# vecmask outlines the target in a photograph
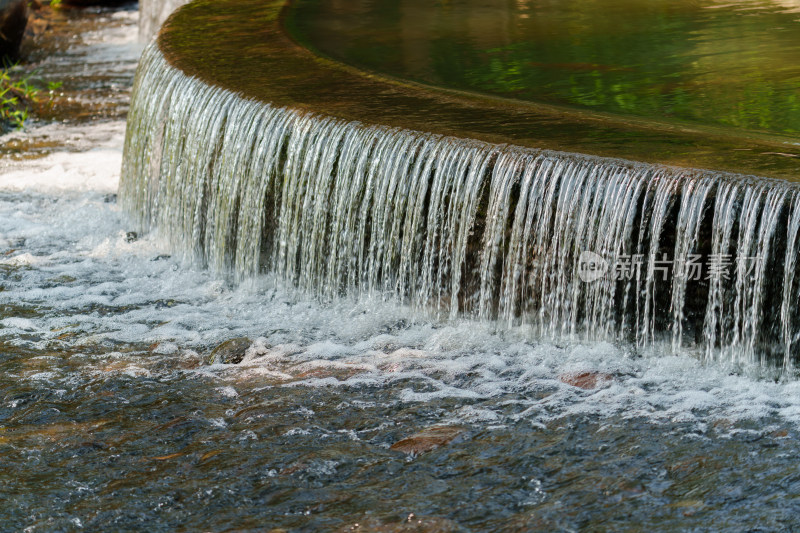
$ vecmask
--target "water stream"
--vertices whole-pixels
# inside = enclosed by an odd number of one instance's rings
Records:
[[[763,378],[794,359],[794,301],[769,292],[771,286],[797,288],[794,261],[799,221],[795,188],[772,182],[528,151],[360,126],[242,102],[173,73],[159,81],[184,89],[158,115],[141,114],[143,102],[166,104],[166,94],[142,93],[130,107],[133,128],[148,116],[167,118],[156,142],[136,141],[157,151],[160,180],[125,182],[116,201],[123,156],[124,115],[138,51],[135,11],[99,11],[63,22],[51,36],[73,35],[89,19],[99,27],[91,40],[77,37],[48,59],[76,76],[85,71],[85,57],[105,57],[129,84],[110,91],[111,116],[83,112],[4,136],[0,188],[0,479],[0,529],[17,531],[270,529],[395,531],[592,530],[789,528],[797,522],[800,384]],[[642,254],[641,282],[571,284],[576,242],[607,258]],[[732,252],[730,278],[711,277],[702,298],[696,299],[688,269],[660,284],[654,255]],[[451,443],[417,456],[390,447],[400,440],[436,425],[459,433]],[[253,341],[240,365],[204,363],[218,343],[239,336]],[[710,362],[688,348],[697,327],[717,335]],[[771,257],[762,268],[740,278],[739,250]],[[179,178],[200,180],[213,195],[181,194]],[[583,390],[563,378],[587,373],[601,377],[599,386]],[[336,182],[352,184],[328,195],[336,210],[324,210],[321,200]],[[149,207],[137,221],[125,213],[132,206]],[[764,355],[770,364],[753,368],[744,362]],[[288,169],[282,187],[275,186],[278,169]],[[151,48],[146,60],[166,71]],[[547,264],[525,262],[536,251]],[[181,106],[200,110],[194,115],[177,113]],[[768,326],[775,334],[763,351]],[[581,206],[569,217],[564,205]],[[155,231],[168,222],[174,232]]]

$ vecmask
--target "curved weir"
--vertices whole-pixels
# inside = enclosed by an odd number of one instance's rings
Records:
[[[799,354],[797,250],[800,230],[800,187],[785,181],[625,161],[474,140],[392,126],[370,125],[350,119],[286,106],[281,97],[271,104],[189,75],[165,57],[169,27],[142,57],[129,118],[119,198],[145,229],[157,228],[192,259],[242,278],[269,270],[323,297],[370,294],[396,299],[449,316],[464,315],[512,326],[522,324],[547,338],[622,339],[642,347],[667,341],[674,350],[699,350],[706,359],[741,364],[768,364],[790,370]]]

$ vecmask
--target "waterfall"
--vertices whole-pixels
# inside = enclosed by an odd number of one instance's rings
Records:
[[[621,340],[643,348],[659,341],[676,351],[693,350],[709,361],[791,368],[799,353],[797,257],[800,231],[800,188],[788,182],[716,172],[667,167],[488,143],[381,126],[371,126],[251,101],[193,78],[170,66],[154,44],[143,55],[134,89],[125,148],[120,201],[144,229],[157,229],[179,250],[196,262],[242,279],[267,270],[325,299],[345,294],[393,298],[446,317],[467,316],[509,327],[524,325],[543,337]]]

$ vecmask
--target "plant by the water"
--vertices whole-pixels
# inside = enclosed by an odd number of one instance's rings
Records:
[[[31,106],[41,101],[42,90],[33,83],[32,74],[19,78],[14,77],[11,72],[16,65],[0,70],[0,129],[7,130],[22,128],[29,115]],[[62,82],[48,82],[45,87],[50,95],[61,86]]]

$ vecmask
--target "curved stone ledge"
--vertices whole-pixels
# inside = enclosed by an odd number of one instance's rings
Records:
[[[317,56],[292,40],[283,27],[281,20],[286,0],[197,0],[179,10],[165,25],[159,37],[159,46],[172,66],[211,84],[260,101],[368,124],[378,124],[486,141],[699,168],[716,169],[796,180],[800,174],[800,148],[792,138],[757,136],[744,137],[738,133],[716,128],[691,128],[675,124],[661,124],[630,118],[583,112],[428,87],[366,73]]]
[[[800,355],[798,314],[800,223],[800,187],[789,182],[489,143],[343,119],[304,111],[297,106],[279,107],[207,82],[173,66],[155,42],[145,52],[137,76],[129,117],[119,202],[147,228],[155,228],[195,262],[245,278],[267,270],[322,297],[369,295],[398,300],[448,316],[464,315],[532,328],[536,335],[560,338],[623,339],[644,346],[665,340],[674,350],[695,349],[707,359],[745,365],[769,362],[790,372]],[[696,279],[688,271],[693,257],[729,256],[728,271],[705,272],[711,277]],[[583,277],[584,254],[613,273],[638,257],[637,274],[620,277]],[[659,265],[667,254],[674,267],[662,280]]]
[[[133,90],[120,186],[120,203],[147,228],[155,228],[194,261],[241,278],[267,271],[325,298],[365,295],[394,299],[447,316],[463,315],[531,329],[537,337],[627,340],[641,347],[664,341],[675,351],[693,350],[707,359],[738,365],[766,364],[790,373],[800,359],[800,261],[800,185],[786,181],[541,149],[610,128],[612,133],[589,146],[602,152],[630,156],[631,148],[658,147],[659,160],[711,163],[742,139],[658,129],[423,88],[370,76],[317,57],[289,40],[279,24],[282,2],[200,0],[176,11],[144,54]],[[698,261],[713,258],[727,258],[724,268],[705,266],[701,277],[694,276]],[[759,168],[767,156],[744,158]],[[768,166],[773,175],[793,170]],[[680,158],[669,146],[681,147]]]

